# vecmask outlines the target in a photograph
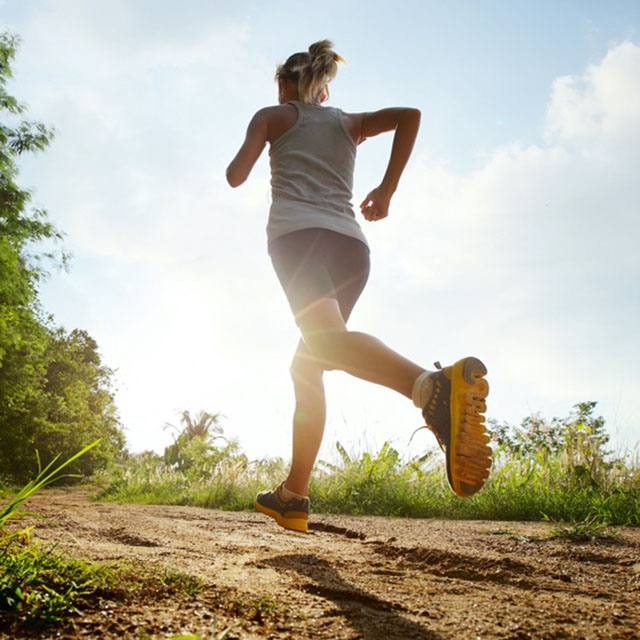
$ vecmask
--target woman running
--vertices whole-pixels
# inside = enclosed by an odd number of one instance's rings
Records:
[[[346,61],[332,50],[332,42],[325,39],[312,44],[307,51],[293,54],[276,71],[279,105],[259,109],[250,121],[244,143],[225,173],[232,188],[243,183],[269,141],[272,199],[267,227],[268,252],[301,334],[290,368],[295,394],[292,461],[288,476],[277,488],[259,493],[254,506],[288,529],[306,532],[309,510],[308,483],[322,439],[325,422],[324,370],[341,370],[365,380],[388,387],[412,400],[445,452],[448,481],[456,495],[469,496],[481,488],[489,474],[491,451],[484,419],[488,389],[485,365],[476,357],[466,357],[443,369],[437,361],[432,372],[396,353],[372,335],[347,329],[346,324],[369,276],[369,247],[351,204],[356,147],[366,139],[395,129],[389,164],[381,183],[360,204],[362,216],[371,223],[387,218],[390,201],[414,145],[422,113],[417,109],[397,107],[362,113],[347,113],[336,107],[322,106],[329,96],[328,84],[337,74],[337,63]]]

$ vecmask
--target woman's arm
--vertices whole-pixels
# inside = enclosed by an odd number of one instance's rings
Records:
[[[255,113],[248,126],[244,143],[226,170],[226,178],[231,187],[236,187],[242,184],[248,177],[255,163],[260,156],[266,144],[268,137],[268,126],[267,107]]]
[[[414,143],[416,138],[420,123],[421,113],[418,109],[410,108],[406,108],[398,115],[394,138],[389,161],[387,169],[380,186],[391,194],[393,194],[397,188],[400,177],[406,165],[413,148]],[[370,121],[366,118],[362,126],[366,129],[371,127]]]
[[[370,192],[360,205],[363,214],[367,220],[378,220],[387,216],[390,199],[397,188],[401,175],[411,154],[420,124],[421,114],[420,109],[410,108],[389,108],[374,112],[361,114],[360,142],[368,138],[390,130],[395,130],[394,138],[387,170],[379,186]]]

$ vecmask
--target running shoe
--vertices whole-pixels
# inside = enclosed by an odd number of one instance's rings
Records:
[[[466,357],[443,369],[439,362],[434,363],[438,370],[432,374],[433,382],[430,396],[422,411],[427,426],[435,435],[446,456],[446,467],[449,484],[456,494],[463,497],[469,496],[480,490],[488,477],[492,461],[492,450],[488,445],[491,437],[485,426],[486,398],[490,386],[484,377],[487,372],[485,365],[476,357]]]
[[[288,501],[284,501],[281,497],[281,488],[284,484],[284,482],[274,489],[261,492],[257,495],[254,504],[255,508],[259,511],[275,519],[278,524],[287,529],[300,532],[308,532],[308,519],[310,502],[308,497],[300,498],[293,498]]]

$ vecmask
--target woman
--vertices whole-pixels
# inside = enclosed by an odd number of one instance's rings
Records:
[[[275,489],[258,494],[255,506],[286,528],[306,532],[309,509],[308,482],[321,443],[325,420],[324,371],[337,369],[397,391],[414,402],[445,452],[448,481],[457,495],[468,496],[479,490],[488,476],[492,456],[484,420],[488,390],[485,365],[475,357],[466,357],[447,367],[429,371],[391,350],[374,336],[347,329],[346,323],[369,275],[369,247],[351,205],[356,147],[369,138],[395,129],[389,165],[382,181],[359,205],[365,221],[378,222],[387,217],[390,201],[413,147],[421,119],[418,108],[388,108],[373,112],[347,113],[335,107],[322,106],[329,95],[328,84],[337,74],[337,63],[345,61],[332,50],[332,41],[322,40],[311,45],[307,52],[295,53],[276,69],[280,104],[258,110],[251,120],[244,143],[226,171],[228,183],[235,188],[244,182],[268,141],[270,145],[272,200],[267,227],[268,252],[301,334],[290,369],[295,391],[296,404],[293,419],[293,455],[288,477]]]

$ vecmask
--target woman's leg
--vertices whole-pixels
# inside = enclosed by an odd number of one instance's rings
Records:
[[[289,490],[300,495],[307,495],[309,479],[322,441],[326,416],[326,404],[322,377],[324,369],[341,369],[367,380],[389,387],[410,398],[414,381],[424,369],[391,350],[376,338],[367,334],[347,331],[336,299],[328,298],[320,301],[313,312],[306,313],[304,322],[300,324],[303,334],[312,343],[317,342],[319,333],[326,333],[324,340],[335,344],[340,354],[339,362],[335,357],[330,362],[313,354],[301,338],[290,369],[294,385],[296,402],[293,421],[293,447],[291,467],[284,486]],[[324,327],[323,331],[319,331],[320,326]]]
[[[303,340],[301,339],[292,362],[290,371],[294,386],[296,403],[293,420],[293,447],[291,467],[285,483],[286,488],[295,493],[306,496],[308,492],[308,483],[321,443],[325,425],[326,409],[323,379],[323,369],[309,358],[310,354]]]
[[[377,338],[365,333],[348,330],[342,317],[338,302],[335,298],[323,298],[297,317],[297,322],[302,332],[308,350],[299,355],[303,359],[325,369],[339,369],[365,380],[388,387],[411,399],[414,381],[425,369],[392,350]]]
[[[294,384],[296,403],[293,420],[293,449],[291,470],[285,484],[286,489],[302,495],[307,495],[308,482],[321,443],[325,422],[326,409],[322,378],[323,370],[342,369],[366,379],[389,387],[410,398],[414,382],[423,369],[389,349],[377,339],[362,333],[347,332],[346,323],[368,279],[370,265],[368,249],[359,240],[323,229],[305,229],[283,236],[270,246],[270,254],[277,274],[286,293],[304,339],[300,341],[290,369]],[[354,352],[346,359],[355,364],[348,369],[344,365],[345,348],[335,345],[341,355],[340,362],[334,358],[319,358],[316,344],[328,342],[324,337],[348,333],[353,338],[345,351]],[[366,358],[363,362],[358,359],[358,352]]]
[[[284,486],[289,490],[303,496],[308,495],[308,483],[322,440],[326,416],[326,404],[322,377],[324,369],[341,369],[363,379],[389,387],[410,398],[415,380],[424,369],[391,350],[376,338],[367,334],[347,330],[336,299],[328,298],[319,301],[312,311],[307,312],[299,324],[306,341],[300,340],[290,369],[294,385],[296,402],[293,421],[293,440],[292,463]],[[324,359],[312,353],[305,341],[316,346],[316,352],[327,353],[329,357]]]
[[[485,366],[475,358],[465,358],[439,372],[430,372],[391,349],[378,339],[366,333],[348,330],[346,324],[354,305],[365,285],[369,274],[369,252],[360,241],[328,230],[311,228],[285,234],[270,244],[269,254],[302,334],[290,369],[294,385],[296,401],[293,422],[293,450],[291,468],[282,488],[257,494],[256,508],[277,520],[282,526],[306,532],[308,512],[308,499],[293,500],[286,490],[300,496],[307,496],[309,479],[321,444],[326,416],[323,371],[339,369],[365,380],[393,389],[423,408],[423,417],[446,451],[447,473],[452,488],[459,495],[470,495],[478,490],[486,479],[491,461],[491,450],[486,446],[488,436],[481,420],[489,387],[473,380],[486,374]]]
[[[488,477],[493,453],[488,445],[490,437],[484,425],[485,399],[488,393],[488,385],[483,378],[487,371],[483,363],[475,357],[467,357],[436,373],[423,414],[427,423],[434,432],[445,450],[448,480],[454,492],[461,496],[470,496],[481,488]],[[337,368],[363,379],[389,387],[411,399],[415,379],[425,370],[392,350],[372,335],[347,330],[342,318],[337,300],[324,297],[297,318],[310,354],[303,357],[326,369]]]

